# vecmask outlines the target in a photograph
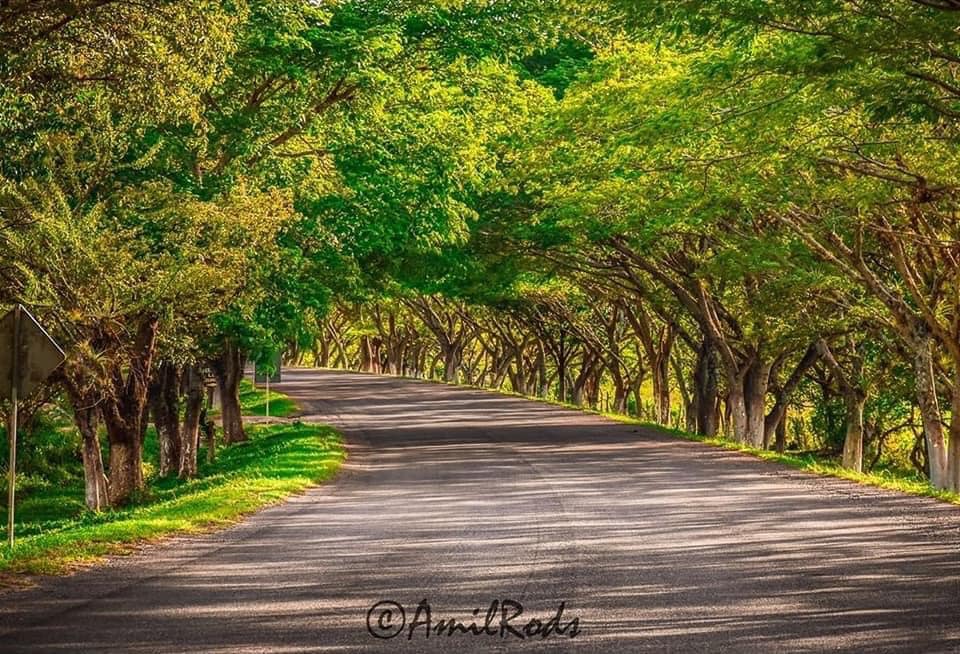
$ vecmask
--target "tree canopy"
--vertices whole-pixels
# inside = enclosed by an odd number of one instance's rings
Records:
[[[69,361],[56,380],[83,436],[89,506],[129,502],[143,485],[142,439],[152,421],[162,442],[158,473],[194,476],[198,426],[195,418],[204,373],[217,378],[226,444],[245,439],[237,392],[245,364],[274,359],[465,381],[641,417],[757,447],[813,451],[857,470],[878,465],[917,471],[937,487],[960,491],[960,233],[958,217],[960,8],[948,0],[770,2],[753,0],[573,3],[562,0],[405,0],[57,2],[20,0],[0,5],[0,306],[25,303],[69,346]],[[109,462],[100,462],[100,423],[105,429]]]

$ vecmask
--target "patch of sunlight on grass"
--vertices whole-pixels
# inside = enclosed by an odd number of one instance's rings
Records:
[[[268,394],[266,389],[254,386],[249,380],[243,379],[240,386],[240,402],[244,415],[259,416],[266,416]],[[284,394],[270,390],[269,395],[269,415],[273,417],[282,418],[294,415],[299,409],[295,402]]]

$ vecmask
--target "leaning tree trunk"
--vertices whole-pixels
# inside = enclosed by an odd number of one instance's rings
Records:
[[[179,425],[180,401],[179,392],[180,372],[177,366],[168,361],[163,361],[158,368],[149,389],[149,407],[157,431],[159,450],[159,475],[164,477],[177,473],[179,468],[181,456],[181,441]]]
[[[775,401],[773,406],[765,419],[764,448],[768,448],[776,436],[776,431],[784,422],[788,405],[796,389],[802,381],[805,374],[821,358],[821,348],[817,343],[813,343],[807,349],[804,354],[791,373],[783,383],[779,385],[773,393]],[[771,373],[768,367],[767,375],[769,388]]]
[[[240,442],[247,440],[243,424],[239,395],[239,386],[242,378],[244,365],[244,357],[237,345],[231,342],[227,341],[218,357],[212,361],[212,367],[217,380],[220,395],[221,407],[221,415],[225,441],[229,444]]]
[[[59,378],[73,409],[74,422],[82,438],[81,456],[84,473],[85,497],[86,506],[91,510],[97,512],[107,507],[109,502],[108,483],[102,458],[102,451],[98,431],[100,394],[82,390],[93,386],[82,371],[73,368],[68,364],[59,372]]]
[[[75,423],[82,437],[82,460],[84,472],[85,492],[85,503],[90,510],[98,512],[107,507],[109,498],[108,493],[107,479],[105,474],[98,432],[98,413],[93,403],[79,402],[74,402],[74,415]]]
[[[180,453],[178,474],[181,479],[187,479],[195,477],[197,473],[197,458],[201,413],[205,399],[204,395],[203,378],[196,366],[190,365],[184,370],[184,385],[186,389],[186,399]]]

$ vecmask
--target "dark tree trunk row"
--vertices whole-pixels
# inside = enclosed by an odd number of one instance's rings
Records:
[[[221,352],[211,362],[213,371],[217,381],[221,405],[221,413],[225,443],[232,444],[247,440],[243,424],[239,393],[239,388],[243,375],[246,359],[245,355],[235,343],[228,340],[223,345]]]

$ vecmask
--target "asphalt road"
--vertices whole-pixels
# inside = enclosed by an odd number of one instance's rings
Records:
[[[214,535],[170,540],[67,578],[46,579],[33,589],[0,596],[0,652],[540,652],[861,652],[960,652],[960,508],[817,477],[581,413],[487,393],[419,382],[334,372],[288,371],[282,389],[300,401],[309,420],[327,421],[344,430],[350,449],[349,462],[336,480]],[[392,639],[374,638],[397,633],[401,612],[369,609],[384,600],[404,607],[405,627]],[[430,605],[432,632],[424,624],[423,599]],[[486,620],[491,601],[501,602]],[[563,601],[562,617],[550,623]]]

